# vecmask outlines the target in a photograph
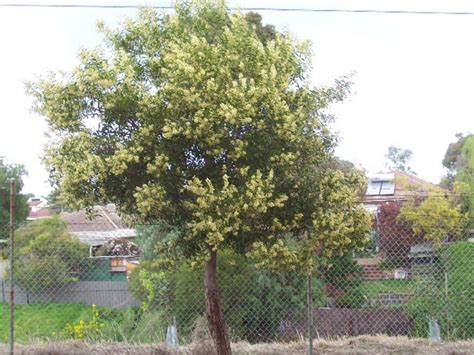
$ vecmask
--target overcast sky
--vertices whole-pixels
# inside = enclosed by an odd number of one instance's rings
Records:
[[[457,132],[474,132],[474,47],[471,42],[474,31],[474,16],[360,14],[272,12],[261,12],[265,22],[290,31],[296,38],[312,40],[315,56],[313,62],[313,80],[316,85],[328,84],[338,77],[355,71],[354,95],[344,103],[332,109],[338,118],[334,126],[342,138],[336,154],[363,167],[371,174],[384,169],[384,157],[390,144],[413,150],[412,168],[423,178],[436,183],[444,173],[441,162],[447,147]],[[43,118],[30,112],[31,101],[24,92],[24,82],[49,71],[69,70],[77,64],[77,54],[80,47],[96,46],[102,41],[94,24],[100,19],[115,27],[126,17],[135,17],[136,10],[0,8],[0,154],[10,162],[24,164],[29,173],[24,191],[43,196],[50,190],[45,171],[41,164],[40,157],[46,139],[44,134],[47,128]],[[228,3],[241,6],[370,9],[474,11],[474,1],[435,1],[431,0],[389,1],[311,1],[253,1],[241,0]],[[115,0],[105,1],[31,0],[27,3],[151,4],[168,5],[168,1],[135,1]]]

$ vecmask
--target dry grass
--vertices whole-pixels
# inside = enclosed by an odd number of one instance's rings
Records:
[[[370,336],[361,336],[334,340],[318,340],[314,342],[314,354],[321,354],[444,354],[474,354],[474,341],[436,343],[423,339],[409,339],[405,337]],[[150,345],[137,345],[118,343],[89,344],[81,341],[64,342],[41,344],[17,345],[16,354],[41,354],[46,355],[69,354],[98,354],[102,355],[125,354],[170,355],[201,355],[213,353],[212,345],[207,342],[198,343],[176,349],[171,349],[162,344]],[[307,344],[303,342],[264,344],[257,344],[253,345],[243,342],[233,344],[234,354],[307,354]],[[6,346],[0,346],[0,352],[6,352]]]

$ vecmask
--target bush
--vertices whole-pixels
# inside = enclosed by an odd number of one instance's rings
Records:
[[[166,322],[162,314],[158,311],[146,310],[136,307],[121,309],[103,308],[99,309],[99,316],[105,325],[101,332],[102,339],[109,341],[125,342],[130,343],[161,343],[165,341]]]
[[[419,280],[416,296],[406,307],[406,313],[413,323],[412,336],[426,337],[428,333],[428,318],[438,319],[443,339],[470,339],[474,337],[474,264],[472,258],[474,254],[474,243],[466,241],[460,241],[452,244],[440,251],[440,264],[446,273],[447,279],[447,286],[444,278],[426,277]]]
[[[65,327],[64,332],[65,336],[74,339],[79,339],[96,340],[100,338],[103,329],[105,324],[100,322],[99,318],[99,313],[96,306],[92,304],[92,316],[90,320],[86,321],[83,319],[79,320],[76,324],[67,323]]]
[[[245,339],[249,341],[266,339],[273,340],[279,336],[278,329],[281,321],[285,319],[300,319],[304,316],[306,309],[306,276],[294,273],[277,273],[258,269],[243,256],[226,251],[219,254],[218,261],[218,279],[219,287],[222,298],[222,306],[230,334],[235,339]],[[130,279],[132,292],[139,301],[151,305],[150,311],[160,311],[166,321],[163,324],[164,331],[175,317],[180,336],[188,337],[193,331],[197,320],[204,314],[203,273],[202,269],[193,269],[186,265],[182,265],[176,272],[168,273],[154,269],[152,263],[145,263],[132,272]],[[154,296],[150,299],[150,293],[143,276],[147,275],[149,279],[155,278],[161,272],[162,281],[167,280],[166,295],[159,296],[156,290],[152,291]],[[322,282],[316,280],[313,284],[314,307],[323,306],[326,302]],[[167,300],[167,304],[163,304],[163,300]],[[158,283],[154,282],[155,288]]]
[[[321,269],[322,279],[325,283],[325,289],[334,306],[346,308],[358,308],[362,306],[365,301],[364,294],[358,289],[362,282],[362,275],[363,271],[361,266],[355,261],[349,253],[342,255],[334,255],[329,259],[328,264],[322,265]]]
[[[474,254],[474,243],[466,241],[462,241],[451,244],[443,256],[443,260],[447,270],[448,280],[448,298],[447,302],[448,324],[449,337],[464,339],[470,339],[474,338],[474,262],[473,258]]]

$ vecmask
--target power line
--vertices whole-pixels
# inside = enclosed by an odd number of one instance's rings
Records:
[[[312,8],[289,8],[267,7],[229,7],[230,10],[255,11],[265,12],[263,11],[275,12],[295,12],[318,13],[338,13],[361,14],[396,14],[419,15],[443,15],[466,16],[470,16],[474,15],[474,11],[445,11],[401,10],[389,10],[367,9],[353,9],[331,8],[322,9]],[[138,9],[142,7],[150,7],[155,9],[170,10],[174,9],[174,6],[159,5],[114,5],[92,4],[49,4],[19,3],[2,3],[0,7],[8,8],[68,8],[73,9],[77,8],[86,9]]]

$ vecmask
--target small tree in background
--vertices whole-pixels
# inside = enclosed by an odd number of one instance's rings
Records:
[[[47,292],[61,287],[65,282],[77,280],[81,271],[85,269],[87,265],[87,258],[89,254],[89,246],[72,238],[67,231],[65,224],[57,217],[52,218],[44,219],[33,222],[17,230],[16,235],[16,251],[14,267],[15,283],[27,291],[35,292],[42,291]]]
[[[408,149],[403,149],[399,147],[393,146],[389,146],[388,152],[385,156],[389,162],[386,168],[398,170],[409,173],[416,174],[410,166],[410,162],[413,152]]]
[[[21,193],[23,186],[23,179],[27,174],[24,166],[15,164],[9,164],[4,161],[3,157],[0,156],[0,239],[2,239],[2,234],[9,222],[10,218],[9,206],[10,202],[10,183],[11,179],[15,179],[16,186],[15,197],[15,223],[19,224],[26,221],[29,211],[28,202],[27,204],[28,196]]]
[[[413,232],[413,235],[426,241],[430,242],[439,247],[444,241],[460,239],[467,236],[466,230],[469,219],[468,213],[462,213],[462,204],[463,196],[466,192],[466,185],[455,183],[453,191],[449,191],[438,189],[431,189],[428,193],[421,196],[414,196],[404,203],[399,212],[398,220],[407,224]]]
[[[422,241],[422,238],[416,237],[409,225],[405,222],[399,219],[400,210],[402,207],[403,202],[399,201],[392,202],[383,204],[379,207],[376,225],[379,237],[379,249],[388,260],[389,265],[393,266],[402,265],[406,262],[411,246]]]
[[[405,261],[411,246],[424,242],[430,242],[439,247],[444,241],[460,239],[467,235],[466,230],[469,218],[467,213],[463,213],[461,201],[466,190],[464,185],[455,183],[454,192],[437,188],[432,188],[427,190],[423,187],[418,191],[413,187],[411,196],[407,197],[407,201],[397,201],[384,204],[379,207],[377,222],[377,227],[380,239],[380,251],[389,259],[396,263]]]
[[[450,144],[446,152],[442,163],[447,170],[447,175],[441,180],[441,185],[452,190],[455,182],[465,184],[469,191],[474,191],[474,134],[469,134],[465,135],[458,133],[456,135],[457,141]],[[462,201],[462,212],[469,212],[471,227],[474,222],[474,194],[470,193],[471,194],[465,194]]]
[[[51,178],[60,187],[65,203],[77,207],[113,202],[124,212],[142,221],[163,221],[181,231],[175,238],[160,242],[158,248],[165,251],[164,266],[180,265],[184,260],[204,271],[206,311],[210,332],[219,355],[231,353],[223,317],[217,282],[217,254],[219,250],[231,250],[253,259],[261,266],[311,272],[314,254],[324,258],[335,252],[359,246],[366,242],[370,224],[369,215],[357,203],[357,193],[365,184],[362,174],[355,171],[346,174],[330,167],[336,140],[328,125],[332,118],[326,111],[329,104],[343,100],[349,87],[345,81],[339,81],[332,88],[314,88],[308,81],[311,53],[307,43],[297,43],[284,33],[263,41],[242,14],[229,12],[223,1],[177,3],[174,15],[158,15],[152,10],[141,11],[137,21],[129,21],[118,31],[105,30],[107,50],[82,50],[78,68],[66,77],[51,77],[30,86],[38,112],[46,116],[54,137],[46,155]]]

